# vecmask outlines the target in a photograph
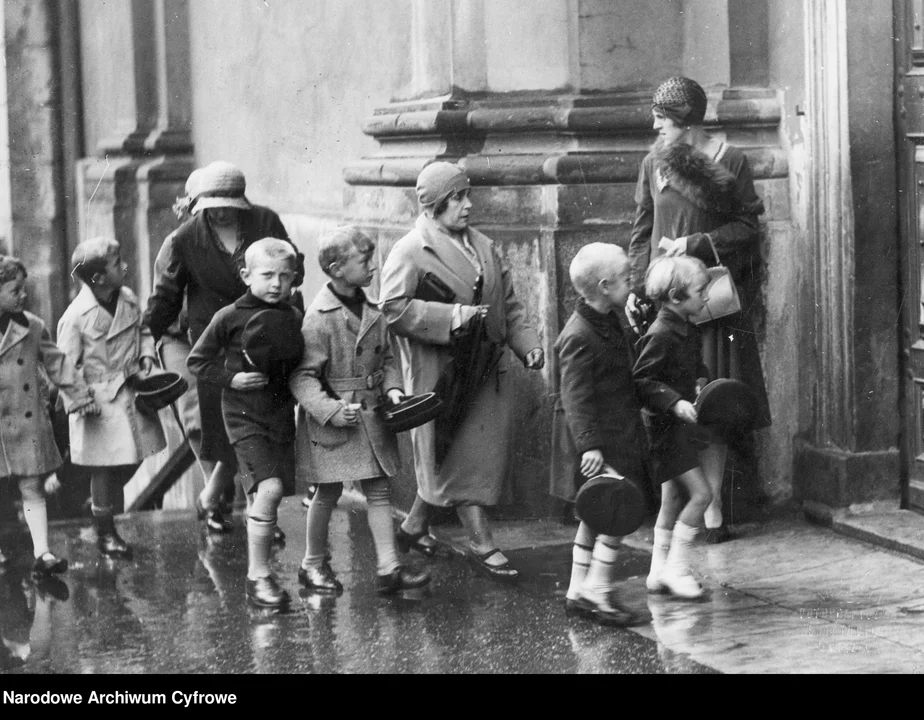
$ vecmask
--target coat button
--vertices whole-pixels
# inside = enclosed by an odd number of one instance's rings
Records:
[[[27,411],[24,416],[28,419],[32,417],[32,413],[31,411]]]
[[[30,388],[30,386],[27,382],[23,387],[24,391],[28,392]]]
[[[377,345],[374,350],[375,355],[376,354],[380,354],[382,350],[382,347],[379,345]]]
[[[24,360],[22,358],[18,358],[17,360],[17,364],[20,365],[20,366],[24,364]]]
[[[363,348],[361,347],[357,347],[356,351],[356,355],[359,356],[361,356],[363,351]]]

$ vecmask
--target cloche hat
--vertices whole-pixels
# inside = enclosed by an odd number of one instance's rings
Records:
[[[244,174],[239,168],[231,163],[222,161],[216,161],[202,169],[198,177],[198,196],[191,211],[196,214],[205,209],[224,207],[234,208],[242,210],[249,210],[251,205],[245,196],[246,182]]]
[[[470,188],[470,181],[462,169],[455,165],[444,161],[437,161],[426,166],[419,174],[416,185],[416,191],[420,205],[424,206],[437,205],[455,192]]]

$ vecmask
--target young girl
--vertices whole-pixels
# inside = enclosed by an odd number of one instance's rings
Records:
[[[141,309],[134,293],[123,285],[128,268],[121,257],[119,244],[112,238],[96,238],[79,243],[72,257],[73,273],[84,283],[81,291],[66,310],[58,325],[58,341],[71,366],[89,386],[101,413],[95,416],[71,416],[69,426],[72,460],[74,464],[87,467],[91,474],[91,504],[97,531],[97,546],[104,555],[131,558],[132,548],[117,534],[113,519],[114,502],[121,506],[122,485],[133,475],[142,460],[166,446],[159,418],[136,410],[129,380],[135,374],[148,375],[153,367],[155,355],[154,342],[150,332],[141,324]]]
[[[635,382],[645,408],[657,481],[662,482],[662,501],[654,532],[654,549],[647,585],[650,592],[669,591],[678,597],[696,599],[704,594],[689,566],[690,550],[712,496],[709,480],[716,470],[708,454],[700,454],[709,445],[710,433],[698,425],[693,402],[706,371],[701,358],[699,331],[689,320],[703,310],[707,297],[708,275],[705,265],[698,259],[682,255],[659,258],[652,263],[646,275],[645,290],[648,298],[660,303],[658,315],[642,340],[640,353],[634,369]]]
[[[68,412],[87,413],[98,412],[88,388],[66,363],[64,354],[52,341],[41,319],[24,310],[26,299],[25,285],[27,273],[24,265],[16,258],[0,255],[0,482],[17,482],[22,497],[24,514],[31,536],[35,558],[32,572],[39,576],[65,572],[68,563],[49,551],[46,501],[41,488],[41,480],[57,469],[62,463],[45,403],[39,368],[44,368],[48,378],[60,388],[62,400]],[[0,566],[6,560],[0,552]]]

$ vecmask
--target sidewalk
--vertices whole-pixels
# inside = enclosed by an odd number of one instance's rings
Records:
[[[664,666],[692,661],[725,673],[924,673],[924,564],[917,558],[855,539],[795,517],[735,527],[736,537],[724,545],[697,545],[693,564],[710,594],[708,601],[690,603],[647,594],[643,574],[626,577],[622,596],[626,605],[650,614],[651,622],[631,629],[640,636],[656,642]],[[514,551],[559,545],[565,563],[576,528],[549,521],[497,523],[494,533],[500,547]],[[836,520],[844,531],[887,542],[886,532],[891,522],[893,544],[910,543],[917,525],[924,531],[924,518],[879,511],[886,516],[841,514]],[[651,525],[624,539],[624,545],[636,550],[651,551]],[[459,528],[434,528],[434,534],[461,552],[463,538]],[[563,602],[569,578],[561,576],[555,592]]]

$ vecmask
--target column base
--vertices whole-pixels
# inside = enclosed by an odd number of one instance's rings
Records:
[[[832,508],[844,508],[852,504],[880,501],[894,501],[896,509],[900,502],[900,457],[898,449],[881,451],[854,453],[835,448],[818,448],[798,438],[794,444],[794,497],[804,503],[818,504]]]

